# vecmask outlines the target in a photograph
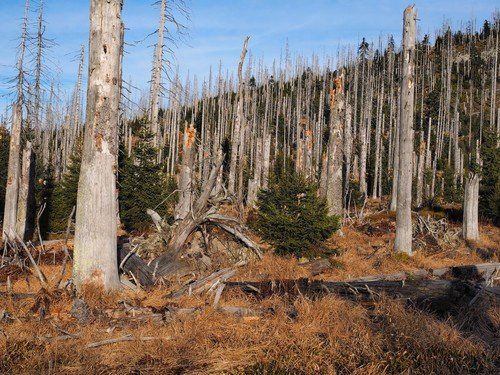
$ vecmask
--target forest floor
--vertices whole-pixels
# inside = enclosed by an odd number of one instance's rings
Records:
[[[0,270],[0,373],[9,374],[207,374],[230,373],[265,374],[361,374],[498,373],[500,366],[500,307],[483,297],[465,310],[442,316],[386,298],[370,303],[353,302],[334,295],[317,298],[302,296],[270,295],[259,299],[231,289],[224,293],[215,308],[213,293],[169,299],[166,295],[169,288],[162,285],[149,290],[125,290],[119,293],[107,294],[94,287],[86,287],[83,294],[86,306],[75,310],[74,296],[69,289],[55,290],[64,256],[61,244],[55,244],[41,256],[40,268],[46,276],[50,287],[43,289],[34,274],[8,266]],[[485,224],[481,226],[481,240],[476,243],[465,243],[459,237],[460,223],[436,220],[426,222],[434,228],[445,228],[442,232],[431,230],[416,234],[415,253],[412,257],[393,254],[392,247],[394,236],[394,215],[374,208],[361,220],[355,220],[327,241],[329,268],[314,276],[305,264],[306,259],[280,257],[267,250],[262,260],[255,260],[240,268],[232,280],[256,281],[307,278],[330,280],[347,280],[362,276],[386,274],[449,266],[498,262],[500,255],[500,228]],[[237,315],[229,313],[234,306],[245,312]],[[64,281],[71,276],[71,264],[65,270]],[[12,286],[7,287],[7,275]]]

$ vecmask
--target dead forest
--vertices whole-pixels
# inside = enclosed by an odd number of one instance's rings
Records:
[[[183,0],[155,2],[158,24],[152,27],[151,70],[146,92],[122,74],[129,44],[122,14],[126,0],[89,0],[89,41],[82,41],[71,95],[64,95],[57,79],[50,80],[49,55],[56,42],[48,37],[44,1],[26,2],[16,54],[16,74],[11,81],[10,104],[0,118],[0,221],[1,225],[0,292],[0,373],[108,374],[303,374],[498,373],[500,366],[500,98],[498,87],[500,13],[492,9],[491,19],[464,23],[459,29],[445,23],[431,36],[419,30],[418,4],[401,9],[401,33],[338,48],[328,57],[293,55],[287,44],[271,66],[252,55],[252,36],[244,38],[232,69],[211,66],[208,77],[182,76],[174,65],[175,45],[185,37],[189,6]]]

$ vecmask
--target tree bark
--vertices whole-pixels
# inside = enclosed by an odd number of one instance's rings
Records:
[[[19,99],[13,106],[13,117],[12,128],[9,147],[9,159],[7,175],[3,224],[2,236],[5,240],[6,236],[11,239],[15,238],[18,204],[18,199],[20,172],[20,148],[22,121],[22,105]]]
[[[119,120],[119,108],[122,78],[121,73],[123,34],[123,25],[121,17],[122,7],[122,0],[91,0],[90,11],[89,74],[88,82],[85,137],[78,190],[75,237],[73,280],[77,288],[81,288],[84,283],[93,282],[101,285],[107,290],[119,288],[120,284],[118,275],[117,252],[117,208],[116,191],[117,132]]]
[[[401,91],[399,149],[399,164],[397,194],[396,232],[395,245],[395,251],[404,252],[408,254],[412,254],[412,229],[411,214],[412,192],[412,169],[413,147],[414,88],[415,52],[416,24],[416,11],[413,6],[408,6],[404,12],[403,47],[403,75],[401,87]]]
[[[19,238],[26,241],[31,239],[34,231],[35,192],[35,157],[31,142],[27,141],[25,148],[23,151],[21,175],[19,190],[17,216],[16,230]]]
[[[336,88],[330,92],[330,108],[331,112],[330,127],[330,137],[328,147],[328,179],[326,189],[326,195],[328,206],[328,211],[329,215],[342,215],[343,207],[343,193],[342,173],[343,157],[342,153],[343,147],[343,126],[345,123],[345,104],[343,88],[343,74],[335,80]]]
[[[183,148],[182,163],[180,172],[178,185],[180,190],[178,203],[175,209],[175,220],[181,220],[185,219],[191,210],[192,198],[192,189],[193,167],[195,152],[195,147],[196,131],[192,124],[190,127],[186,127],[183,138]]]
[[[463,203],[463,238],[466,240],[479,240],[478,210],[479,190],[479,185],[480,179],[478,173],[471,173],[465,183]]]

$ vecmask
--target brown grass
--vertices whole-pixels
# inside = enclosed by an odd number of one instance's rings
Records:
[[[225,315],[211,307],[213,296],[184,297],[176,300],[166,300],[166,289],[158,288],[148,291],[126,291],[112,295],[89,285],[82,294],[95,314],[88,324],[81,324],[71,316],[72,296],[70,292],[42,291],[34,275],[24,275],[13,281],[14,293],[37,292],[38,298],[16,300],[5,298],[0,299],[0,318],[5,310],[10,316],[0,321],[0,373],[13,374],[315,374],[470,374],[490,374],[499,372],[500,340],[500,307],[490,301],[480,298],[470,310],[443,319],[391,300],[369,305],[358,304],[333,296],[312,300],[301,298],[294,300],[275,296],[259,301],[236,292],[223,294],[221,306],[243,306],[265,312],[259,317],[243,318]],[[393,218],[389,215],[379,214],[363,224],[344,228],[343,233],[334,235],[328,242],[329,247],[337,250],[339,255],[329,257],[335,268],[316,277],[334,280],[423,268],[483,262],[477,249],[489,249],[498,252],[500,229],[491,226],[481,227],[481,243],[460,245],[429,254],[419,251],[412,258],[395,256],[391,250],[393,238]],[[297,259],[277,257],[268,251],[262,261],[255,261],[240,270],[235,279],[248,280],[286,279],[310,276]],[[168,306],[201,308],[196,314],[178,317],[168,322],[137,322],[101,314],[106,310],[119,308],[124,300],[128,305],[161,310]],[[86,348],[86,344],[127,335],[152,339],[121,342],[96,348]],[[60,264],[42,263],[41,268],[52,286],[59,277]],[[62,334],[62,330],[78,335],[78,339],[52,340]],[[64,278],[70,277],[70,266]],[[6,291],[2,282],[0,291]]]

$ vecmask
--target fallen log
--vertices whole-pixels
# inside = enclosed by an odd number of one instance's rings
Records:
[[[493,278],[500,273],[500,263],[485,263],[479,264],[447,267],[432,269],[421,269],[411,272],[400,272],[392,274],[386,274],[362,277],[348,280],[345,282],[357,282],[380,281],[399,281],[418,278],[436,277],[441,278],[453,278],[466,281],[472,281],[479,282],[485,285],[492,285]]]
[[[467,304],[473,300],[479,293],[486,293],[496,300],[500,300],[500,287],[485,287],[477,283],[460,280],[434,280],[422,279],[418,280],[396,281],[336,282],[317,280],[299,279],[295,280],[265,281],[259,282],[226,282],[225,290],[237,289],[261,299],[273,294],[293,296],[303,295],[314,298],[330,294],[334,294],[347,299],[362,302],[370,302],[379,300],[384,296],[396,299],[408,301],[420,306],[426,305],[435,311],[448,310],[455,306]]]
[[[124,243],[118,247],[118,264],[122,265],[122,268],[125,273],[132,273],[138,282],[144,287],[150,286],[154,285],[155,278],[154,277],[154,271],[144,260],[134,253],[131,253],[130,243]]]
[[[186,285],[174,292],[167,295],[166,298],[177,298],[181,296],[186,294],[191,295],[201,294],[205,291],[212,289],[219,284],[224,282],[230,278],[235,275],[237,266],[238,267],[243,265],[247,262],[240,262],[233,267],[227,268],[222,269],[196,281]]]

